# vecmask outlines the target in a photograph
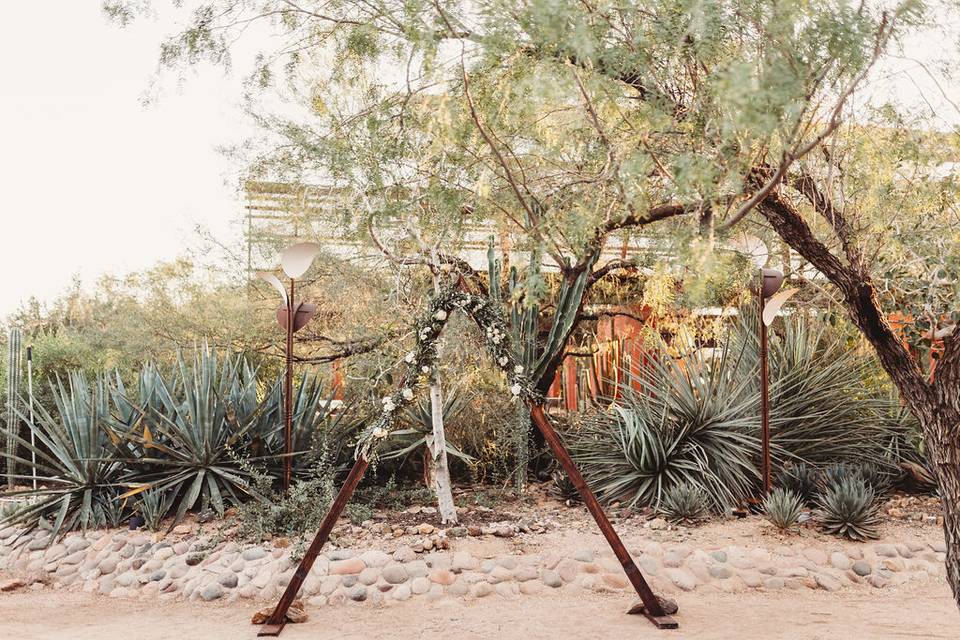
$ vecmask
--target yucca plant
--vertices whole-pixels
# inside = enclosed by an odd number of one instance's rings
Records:
[[[776,474],[775,485],[794,494],[805,504],[811,504],[818,490],[820,475],[818,470],[812,466],[800,461],[799,463],[790,463],[780,468]]]
[[[113,524],[122,518],[122,506],[117,498],[125,469],[115,444],[108,436],[103,427],[104,418],[109,414],[109,403],[105,380],[101,378],[91,386],[81,372],[69,374],[66,388],[59,379],[51,386],[56,409],[52,414],[42,406],[35,405],[34,421],[37,444],[33,445],[26,439],[16,436],[19,450],[27,452],[26,457],[15,460],[25,467],[30,465],[29,453],[36,453],[39,488],[9,494],[26,498],[23,504],[5,517],[2,523],[15,522],[34,529],[44,518],[53,532],[52,539],[64,532],[77,528],[86,529]]]
[[[897,464],[888,457],[887,444],[894,435],[890,425],[880,415],[887,410],[889,401],[865,387],[864,380],[875,374],[876,364],[872,358],[850,348],[844,337],[827,323],[807,318],[782,318],[770,334],[769,366],[770,376],[770,425],[776,466],[802,461],[816,467],[839,461],[866,463],[893,469]],[[738,359],[742,375],[752,383],[759,396],[757,319],[755,309],[744,309],[727,341],[727,348],[742,354]]]
[[[751,392],[750,383],[737,375],[738,367],[727,351],[715,358],[696,354],[677,361],[661,352],[651,355],[649,367],[639,377],[625,373],[620,382],[620,400],[605,411],[587,415],[578,428],[567,432],[570,449],[592,488],[602,500],[618,500],[630,506],[659,506],[670,488],[683,484],[695,485],[704,491],[710,508],[718,512],[735,505],[752,494],[759,475],[754,461],[760,451],[755,422],[756,398]]]
[[[669,487],[665,493],[660,503],[658,510],[665,518],[673,522],[690,523],[695,523],[707,517],[709,513],[708,500],[705,492],[695,484],[685,482]]]
[[[254,371],[239,357],[224,356],[221,360],[215,351],[205,345],[196,351],[191,362],[181,354],[174,374],[167,378],[159,377],[153,390],[157,397],[151,407],[139,407],[139,415],[125,433],[119,433],[127,424],[113,424],[113,432],[139,447],[137,476],[129,484],[134,487],[122,497],[128,497],[153,489],[166,493],[177,506],[172,526],[179,522],[189,509],[211,507],[221,515],[229,504],[238,504],[245,498],[261,498],[252,488],[250,471],[239,464],[240,458],[245,458],[259,423],[257,419],[262,405],[250,401],[256,397],[257,378]],[[255,458],[264,461],[270,456]]]
[[[878,528],[880,521],[879,510],[874,489],[857,477],[844,477],[835,485],[826,489],[817,499],[817,517],[825,532],[859,541],[878,538]]]
[[[787,488],[778,487],[773,489],[763,502],[763,508],[766,518],[778,528],[785,531],[793,528],[798,522],[803,509],[803,500],[800,495]]]

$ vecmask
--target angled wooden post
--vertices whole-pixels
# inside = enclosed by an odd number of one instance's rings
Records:
[[[278,636],[286,623],[286,614],[302,586],[323,546],[327,541],[332,530],[367,469],[369,463],[362,455],[355,462],[348,476],[323,520],[317,533],[307,550],[276,607],[271,615],[258,633],[258,636]]]
[[[577,490],[624,570],[628,578],[643,603],[643,614],[657,627],[663,629],[678,628],[677,622],[665,612],[660,601],[652,591],[607,517],[595,496],[589,488],[564,445],[539,404],[531,404],[531,416],[535,425],[540,430],[555,456]]]

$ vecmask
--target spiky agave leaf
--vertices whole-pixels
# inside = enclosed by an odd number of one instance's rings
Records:
[[[664,351],[652,354],[647,368],[639,375],[625,373],[620,382],[620,399],[607,410],[587,416],[577,429],[568,433],[570,449],[591,486],[601,499],[622,501],[631,506],[659,506],[669,488],[685,483],[695,485],[705,492],[710,508],[719,512],[740,502],[751,494],[759,475],[753,459],[760,453],[755,424],[755,398],[750,392],[750,383],[737,375],[737,364],[726,351],[718,357],[695,354],[682,359],[672,359]]]
[[[138,509],[143,518],[148,529],[155,531],[159,530],[161,522],[169,511],[172,505],[169,494],[157,489],[150,489],[139,494],[139,500]]]
[[[825,532],[859,541],[877,538],[880,519],[875,490],[858,477],[845,477],[834,486],[826,489],[817,499],[817,517]]]
[[[81,372],[71,372],[66,388],[59,378],[51,386],[57,411],[52,414],[39,404],[34,407],[36,446],[23,438],[17,437],[19,448],[27,453],[18,461],[27,467],[31,465],[30,452],[36,453],[38,479],[41,488],[16,492],[7,495],[24,498],[24,504],[6,516],[0,524],[13,522],[25,525],[29,530],[39,525],[41,519],[47,520],[52,532],[51,541],[62,533],[77,528],[86,529],[111,524],[122,517],[122,507],[117,500],[124,468],[116,445],[103,428],[104,417],[110,413],[105,379],[100,378],[91,386]],[[29,475],[19,475],[23,479],[29,479]]]
[[[782,530],[788,530],[794,527],[798,522],[803,509],[803,500],[798,494],[789,489],[778,487],[773,489],[763,502],[763,507],[767,520]]]
[[[699,486],[689,483],[681,483],[668,488],[660,503],[658,510],[665,518],[673,522],[694,523],[707,517],[709,513],[707,495]]]

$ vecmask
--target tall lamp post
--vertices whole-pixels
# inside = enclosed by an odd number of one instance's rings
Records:
[[[316,304],[295,301],[295,281],[307,271],[320,248],[318,244],[310,242],[291,245],[281,254],[281,268],[289,279],[289,297],[285,287],[278,277],[270,272],[258,271],[257,276],[269,283],[277,290],[283,301],[276,313],[277,322],[286,332],[285,355],[284,415],[284,472],[282,482],[284,494],[288,491],[291,482],[293,446],[292,439],[292,425],[293,403],[292,393],[294,333],[304,327],[317,312]]]
[[[769,419],[769,384],[768,361],[768,342],[767,327],[771,324],[785,301],[796,292],[796,288],[779,291],[785,277],[779,270],[763,268],[761,272],[761,281],[759,289],[759,305],[760,327],[759,334],[761,405],[762,451],[762,461],[761,472],[763,480],[763,496],[769,495],[772,484],[771,442]]]

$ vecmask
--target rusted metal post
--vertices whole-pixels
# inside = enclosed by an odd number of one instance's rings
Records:
[[[295,308],[294,309],[295,280],[290,278],[290,295],[287,307],[286,343],[285,352],[285,380],[284,403],[284,449],[285,457],[284,461],[283,492],[287,493],[291,484],[292,466],[292,411],[293,343]]]
[[[320,527],[273,612],[259,632],[257,636],[278,636],[286,623],[286,613],[296,598],[301,587],[346,505],[360,482],[369,464],[365,458],[360,457],[355,462],[348,476],[323,520]]]
[[[586,483],[556,431],[552,427],[540,404],[531,404],[531,418],[542,434],[562,467],[577,490],[624,570],[644,606],[644,615],[657,627],[663,629],[677,628],[678,624],[673,618],[665,613],[659,600],[652,591],[607,517],[596,498]]]
[[[769,386],[768,363],[768,343],[767,326],[763,316],[766,299],[762,291],[759,297],[759,313],[760,327],[759,334],[760,376],[761,406],[762,456],[761,472],[763,480],[763,496],[768,496],[771,490],[772,484],[770,428],[769,421]]]

